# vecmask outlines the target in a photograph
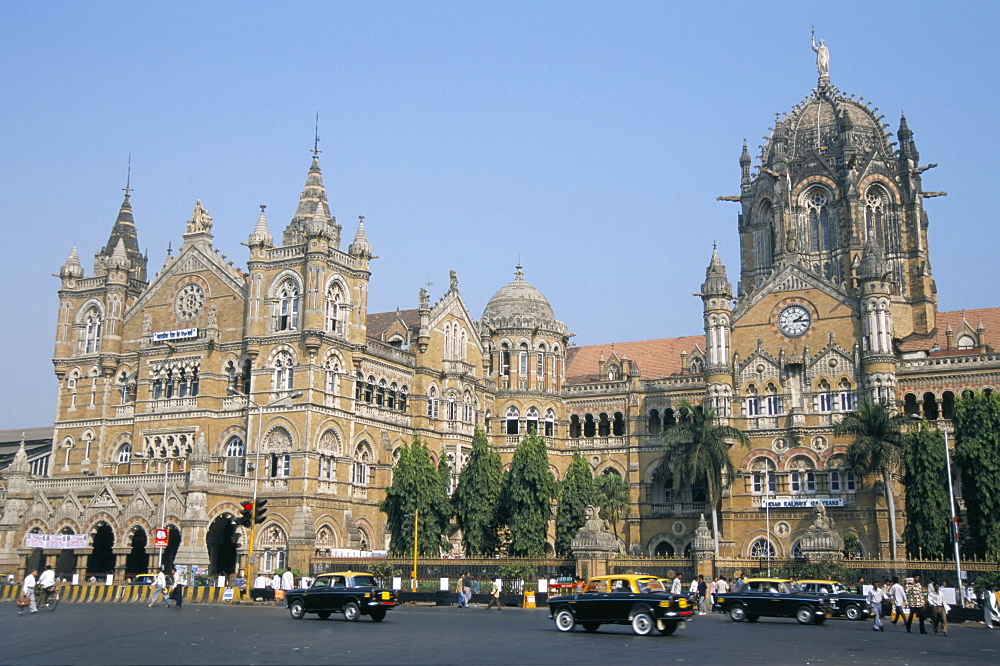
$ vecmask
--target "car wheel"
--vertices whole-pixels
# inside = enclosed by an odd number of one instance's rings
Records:
[[[655,624],[649,612],[645,609],[635,613],[632,618],[632,622],[631,622],[633,631],[636,635],[645,636],[650,634]]]
[[[747,613],[746,615],[745,607],[741,604],[737,603],[732,606],[729,613],[731,618],[733,621],[740,622],[746,619]]]
[[[356,622],[360,616],[360,610],[357,604],[353,601],[347,603],[344,607],[343,612],[345,619],[350,622]]]
[[[583,622],[582,625],[585,630],[590,633],[596,632],[601,625],[601,623],[597,622]]]
[[[301,600],[295,598],[289,606],[289,610],[290,614],[293,619],[301,619],[305,616],[305,611],[304,606]]]
[[[558,610],[554,616],[554,620],[556,627],[559,631],[566,632],[572,631],[575,626],[576,622],[572,612],[569,608],[562,607]]]
[[[844,611],[844,616],[848,619],[853,621],[861,619],[861,610],[857,605],[851,604],[846,607]]]
[[[755,622],[759,619],[759,615],[755,614],[751,614],[747,613],[746,616],[746,620],[749,622]]]
[[[330,617],[331,613],[330,611],[322,611],[317,613],[318,617],[322,620],[326,620]]]
[[[814,616],[812,608],[808,606],[800,606],[796,611],[795,617],[800,624],[812,624],[814,620]]]
[[[372,610],[370,614],[371,619],[375,622],[381,622],[386,616],[386,612],[387,612],[385,608],[377,608]]]
[[[663,627],[659,628],[659,632],[663,635],[667,636],[671,635],[675,632],[678,627],[678,621],[668,621],[663,623]]]

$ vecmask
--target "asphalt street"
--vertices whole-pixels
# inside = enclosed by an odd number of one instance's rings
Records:
[[[603,626],[596,634],[557,632],[545,609],[467,610],[447,607],[407,606],[392,610],[384,622],[375,623],[366,618],[351,624],[336,614],[324,622],[311,615],[297,622],[281,607],[186,605],[181,611],[137,604],[62,604],[55,612],[19,617],[13,604],[0,604],[0,664],[614,664],[627,663],[770,664],[1000,664],[1000,629],[990,631],[980,624],[953,625],[948,637],[905,633],[904,627],[888,624],[885,633],[872,632],[869,622],[831,620],[820,626],[802,626],[789,619],[763,619],[756,624],[734,622],[720,614],[696,617],[673,636],[636,637],[626,626]]]

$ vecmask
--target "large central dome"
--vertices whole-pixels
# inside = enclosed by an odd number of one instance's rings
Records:
[[[517,265],[515,273],[515,279],[500,289],[491,297],[484,310],[481,322],[495,328],[542,328],[556,331],[565,332],[565,324],[556,320],[551,305],[542,293],[523,279],[522,265]]]

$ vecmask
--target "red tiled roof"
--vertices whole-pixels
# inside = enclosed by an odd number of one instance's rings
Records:
[[[605,360],[609,359],[613,353],[619,358],[627,358],[637,363],[642,379],[662,378],[681,373],[681,351],[690,353],[697,346],[703,349],[705,342],[704,334],[673,338],[572,347],[567,350],[566,369],[566,382],[574,383],[596,380],[599,370],[598,361],[602,354]]]
[[[900,349],[905,352],[912,351],[928,350],[936,344],[944,351],[947,347],[946,331],[949,323],[955,336],[953,343],[957,344],[958,337],[966,322],[973,331],[977,330],[980,320],[985,330],[983,335],[986,345],[992,349],[1000,349],[1000,308],[985,308],[961,310],[937,313],[936,324],[936,330],[930,335],[926,337],[909,339],[900,344]]]
[[[371,339],[382,340],[384,333],[393,322],[398,319],[402,321],[407,328],[418,328],[420,321],[419,310],[415,309],[407,309],[388,312],[376,313],[369,313],[366,320],[367,328],[367,337]]]

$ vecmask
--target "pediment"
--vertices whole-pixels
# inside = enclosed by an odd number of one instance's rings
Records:
[[[751,293],[742,298],[733,312],[732,319],[734,323],[749,311],[767,295],[778,293],[799,292],[809,290],[816,290],[823,293],[836,302],[844,303],[857,311],[858,306],[856,298],[839,286],[832,283],[820,276],[796,264],[788,264],[781,269],[773,272],[760,286]]]
[[[104,487],[91,499],[87,506],[88,511],[98,509],[106,511],[113,510],[120,512],[123,507],[111,487],[106,483]]]
[[[79,499],[74,491],[69,491],[57,507],[57,512],[61,517],[74,518],[80,517],[84,511],[83,503]]]
[[[136,491],[127,503],[125,509],[127,514],[143,516],[149,515],[153,511],[154,505],[145,489],[140,487]]]
[[[44,493],[38,492],[25,512],[25,518],[36,518],[45,519],[53,515],[54,511],[50,502]]]

